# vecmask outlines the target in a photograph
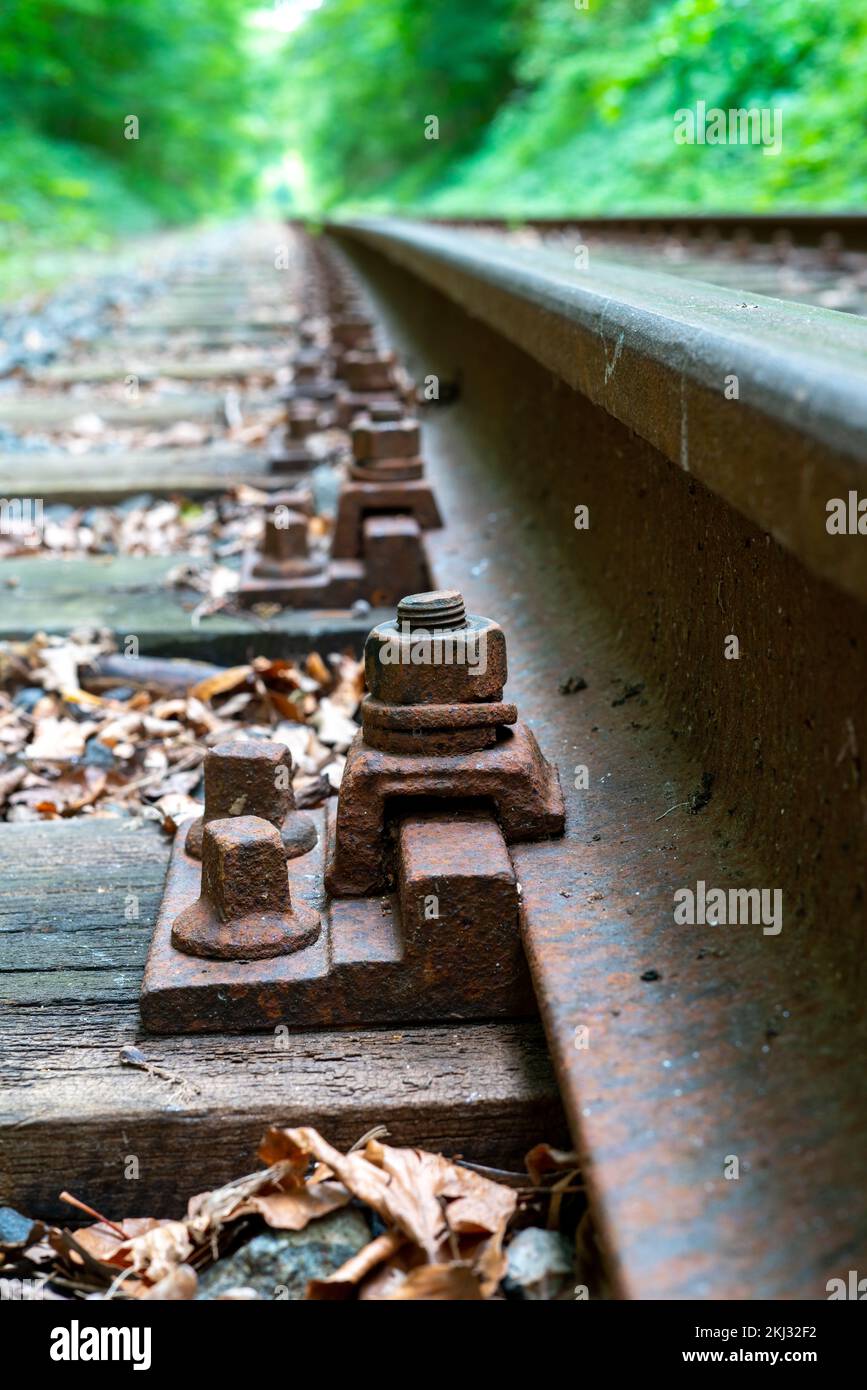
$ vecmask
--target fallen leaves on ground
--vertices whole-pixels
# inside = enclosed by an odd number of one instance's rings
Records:
[[[451,1254],[453,1263],[470,1269],[483,1296],[494,1291],[506,1267],[501,1252],[502,1237],[518,1203],[514,1191],[434,1154],[416,1149],[394,1149],[371,1138],[362,1150],[343,1156],[311,1128],[269,1131],[258,1154],[268,1162],[284,1158],[297,1165],[303,1160],[314,1158],[337,1177],[345,1188],[408,1238],[430,1264],[442,1263],[443,1256]]]
[[[84,814],[139,814],[156,819],[172,834],[183,819],[199,814],[203,758],[211,745],[237,737],[262,737],[286,744],[293,756],[295,798],[300,807],[318,806],[339,788],[347,749],[357,729],[355,718],[363,691],[363,669],[351,655],[312,653],[304,663],[265,657],[231,668],[206,667],[199,663],[128,659],[115,655],[113,641],[99,634],[81,633],[65,638],[38,635],[27,642],[0,643],[0,819],[11,821],[67,818]]]
[[[271,495],[250,485],[238,484],[216,498],[194,499],[179,494],[160,498],[148,493],[113,505],[46,504],[40,518],[34,514],[32,525],[20,524],[0,537],[0,557],[53,556],[71,558],[123,556],[183,556],[191,571],[204,564],[220,564],[239,556],[258,541]],[[328,524],[324,518],[316,517],[312,528],[315,535],[327,534]]]
[[[77,1230],[32,1223],[13,1212],[0,1229],[0,1273],[37,1282],[42,1297],[190,1300],[196,1297],[199,1274],[265,1227],[296,1233],[352,1203],[367,1213],[374,1234],[369,1242],[334,1272],[307,1284],[309,1301],[480,1301],[516,1295],[505,1283],[509,1243],[520,1231],[538,1227],[564,1173],[574,1174],[575,1157],[539,1144],[528,1157],[528,1175],[485,1170],[422,1149],[393,1147],[382,1142],[383,1129],[373,1130],[346,1154],[330,1144],[314,1127],[269,1128],[258,1151],[267,1167],[190,1199],[181,1219],[129,1218],[114,1222],[67,1192],[60,1196],[73,1207],[98,1219]],[[562,1204],[556,1209],[570,1240],[590,1249],[584,1202],[564,1221]],[[233,1288],[219,1297],[260,1297],[247,1290]]]

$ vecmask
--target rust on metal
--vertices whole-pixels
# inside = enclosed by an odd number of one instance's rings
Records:
[[[278,512],[272,509],[266,515],[264,529],[258,555],[253,564],[252,575],[257,578],[283,578],[290,580],[296,577],[319,573],[326,563],[323,556],[310,553],[308,539],[308,519],[301,513],[288,508],[283,508]]]
[[[366,413],[374,417],[401,418],[404,413],[404,407],[396,388],[392,389],[366,392],[343,389],[338,390],[335,397],[334,408],[335,423],[341,428],[349,429],[354,419],[358,416]]]
[[[271,473],[301,474],[310,472],[316,467],[319,461],[306,445],[287,444],[285,439],[278,435],[268,453],[268,466]]]
[[[863,537],[827,536],[825,502],[857,487],[865,430],[851,371],[864,330],[852,317],[756,298],[744,327],[744,294],[602,265],[580,287],[542,251],[468,254],[468,234],[422,233],[442,243],[424,267],[401,224],[378,243],[400,268],[375,267],[398,324],[422,360],[432,346],[462,367],[464,405],[437,420],[428,465],[450,513],[450,536],[432,552],[449,555],[477,610],[510,618],[511,685],[544,746],[577,775],[564,780],[572,812],[566,841],[511,847],[522,891],[525,943],[598,1234],[617,1297],[656,1299],[826,1298],[828,1278],[864,1267],[867,1233],[861,979],[865,920],[863,778],[847,772],[865,741],[863,599],[867,592]],[[778,885],[787,903],[784,930],[774,937],[752,926],[674,925],[675,892],[699,884]],[[577,543],[568,523],[576,501],[586,502],[594,522]],[[495,508],[497,539],[480,574],[478,540]],[[727,371],[739,374],[741,403],[734,418],[721,387]],[[737,631],[745,661],[724,662],[721,637]],[[706,771],[715,775],[711,803],[692,815]],[[848,753],[835,762],[834,731],[845,730]],[[729,1155],[739,1156],[741,1181],[726,1181]]]
[[[521,941],[521,908],[517,877],[501,832],[493,818],[475,810],[418,811],[397,820],[392,828],[396,870],[395,891],[384,896],[328,900],[323,894],[323,855],[332,829],[321,811],[314,812],[320,839],[309,858],[286,864],[293,913],[303,918],[305,910],[319,915],[322,931],[294,950],[266,958],[202,956],[179,950],[173,939],[173,923],[194,908],[200,899],[201,867],[176,839],[140,996],[142,1020],[149,1032],[174,1033],[324,1027],[527,1016],[536,1009]],[[210,942],[216,930],[208,916]]]
[[[213,821],[239,816],[250,816],[265,819],[277,829],[281,837],[286,858],[294,858],[308,853],[316,843],[316,825],[307,813],[296,809],[292,780],[293,765],[290,751],[285,745],[267,740],[238,739],[215,746],[206,754],[204,765],[205,805],[203,815],[191,822],[185,836],[185,850],[194,857],[201,858],[204,828]]]
[[[237,599],[240,606],[251,607],[260,603],[275,603],[292,608],[348,608],[361,599],[377,607],[393,606],[402,592],[430,583],[430,570],[420,526],[409,510],[360,518],[358,547],[344,546],[355,554],[333,553],[331,557],[310,553],[306,518],[287,507],[273,508],[266,516],[262,540],[258,548],[244,553]]]
[[[317,432],[320,427],[320,410],[317,404],[313,400],[298,399],[287,407],[287,429],[288,439],[294,442],[304,441],[312,434]]]
[[[463,752],[384,752],[369,746],[361,732],[350,747],[338,805],[337,835],[326,878],[326,887],[335,896],[367,895],[384,891],[390,879],[385,819],[389,804],[418,798],[445,803],[475,799],[492,806],[507,843],[545,839],[562,833],[564,821],[563,799],[555,769],[544,760],[531,730],[519,722],[501,730],[495,745]]]
[[[421,474],[414,469],[420,469],[420,427],[418,421],[410,416],[397,421],[375,421],[371,418],[362,416],[354,420],[351,432],[353,458],[356,464],[377,467],[400,460],[408,461],[405,465],[409,470],[406,477],[416,477]]]
[[[272,514],[279,508],[284,508],[290,511],[298,512],[309,519],[314,513],[314,501],[312,491],[308,485],[300,483],[292,487],[284,489],[276,489],[269,493],[269,504]]]
[[[361,553],[363,525],[368,516],[388,514],[406,514],[414,517],[421,530],[434,529],[442,525],[442,518],[432,489],[423,476],[424,468],[419,454],[420,434],[418,422],[409,416],[397,420],[380,420],[369,413],[356,417],[352,430],[353,461],[350,467],[350,475],[340,490],[331,552],[335,558],[355,557]]]
[[[331,335],[333,342],[342,346],[346,349],[355,350],[366,347],[372,342],[374,326],[370,319],[359,313],[345,313],[334,319],[331,325]]]
[[[466,613],[462,597],[456,590],[414,593],[400,601],[396,619],[373,628],[365,646],[365,669],[369,693],[362,704],[362,729],[349,749],[338,806],[336,839],[326,877],[328,890],[337,897],[381,891],[389,880],[385,834],[387,804],[401,799],[427,797],[439,800],[477,799],[493,806],[506,841],[537,840],[562,833],[565,810],[556,770],[545,761],[531,732],[517,720],[517,710],[501,700],[507,674],[505,633],[494,621]],[[412,707],[424,707],[424,716],[406,716]]]
[[[406,590],[408,580],[411,586],[431,583],[428,557],[419,525],[413,516],[405,514],[369,516],[362,524],[362,561],[365,573],[363,597],[375,607],[388,607],[395,603],[400,592]],[[334,566],[353,562],[334,560]]]
[[[329,375],[329,359],[327,353],[315,348],[305,348],[295,354],[293,361],[293,378],[295,382],[307,384]]]
[[[171,944],[182,954],[225,960],[260,960],[291,953],[315,942],[321,930],[319,913],[305,904],[293,906],[287,877],[285,848],[278,828],[257,816],[242,815],[208,822],[204,827],[201,866],[201,893],[195,902],[177,914],[171,928]]]
[[[339,381],[334,376],[323,376],[313,379],[294,382],[281,393],[281,402],[287,406],[297,403],[315,403],[325,410],[335,399],[339,390]]]
[[[376,423],[395,422],[402,421],[406,416],[406,411],[402,402],[385,399],[373,399],[366,408],[366,417]],[[357,418],[365,418],[361,416]]]
[[[243,556],[238,601],[243,608],[266,602],[307,610],[351,606],[360,598],[376,607],[392,607],[405,592],[427,588],[432,578],[421,532],[443,524],[435,498],[425,479],[416,476],[400,482],[401,475],[421,473],[421,460],[406,456],[418,448],[418,423],[413,420],[377,420],[365,415],[354,448],[366,461],[357,465],[361,478],[349,478],[340,490],[330,559],[309,553],[306,521],[289,506],[275,506],[267,515],[260,545]],[[294,449],[281,448],[272,459],[272,468],[311,467],[316,461],[302,444],[302,456]],[[290,418],[318,421],[318,407],[297,403],[290,410]]]
[[[531,732],[516,721],[516,709],[498,698],[454,699],[465,687],[435,666],[397,694],[412,694],[412,701],[387,700],[389,680],[377,681],[369,721],[352,745],[334,817],[321,820],[318,842],[304,859],[276,860],[279,833],[270,822],[243,817],[206,823],[200,883],[196,862],[179,840],[175,843],[142,991],[142,1020],[154,1031],[261,1028],[521,1015],[534,1007],[521,941],[522,899],[508,845],[560,834],[565,820],[557,771],[545,761]],[[410,642],[422,641],[426,631],[462,639],[482,632],[491,644],[495,687],[501,696],[506,673],[505,640],[499,625],[468,615],[457,591],[421,591],[399,600],[398,619]],[[286,927],[286,901],[304,924],[306,904],[322,923],[322,932],[301,938]],[[381,663],[385,633],[371,632],[371,658]],[[389,742],[389,752],[367,744],[367,731]]]
[[[380,353],[374,350],[357,350],[353,349],[344,354],[341,366],[341,374],[351,392],[365,393],[388,392],[395,386],[396,379],[394,371],[395,361],[393,354],[387,353]]]
[[[364,526],[373,517],[386,515],[411,517],[421,532],[436,529],[442,525],[442,518],[432,490],[426,481],[393,483],[388,480],[363,481],[351,477],[343,485],[340,491],[332,543],[332,555],[335,559],[356,557],[361,554],[364,546]],[[404,593],[409,586],[396,585]]]
[[[532,1009],[530,983],[521,940],[519,888],[516,873],[500,828],[491,816],[461,812],[450,815],[428,811],[401,819],[397,832],[397,891],[407,964],[430,1001],[439,1000],[443,1018],[453,1015],[456,1009],[491,1010],[511,1006],[517,1014]]]
[[[318,330],[312,325],[307,325],[300,335],[302,344],[292,360],[293,375],[291,384],[280,396],[289,414],[296,408],[300,408],[301,412],[317,412],[334,399],[338,388],[338,383],[333,374],[331,353],[318,345]]]
[[[269,452],[269,466],[272,472],[308,472],[317,465],[318,459],[311,452],[307,443],[310,436],[323,427],[322,410],[326,400],[312,390],[313,383],[306,382],[292,388],[286,399],[286,429],[281,433],[276,433]],[[332,383],[325,383],[333,398],[336,389]]]

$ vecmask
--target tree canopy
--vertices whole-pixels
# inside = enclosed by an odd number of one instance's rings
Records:
[[[861,0],[592,0],[270,0],[27,0],[6,0],[0,11],[0,251],[34,236],[66,242],[249,206],[260,196],[266,171],[272,185],[290,180],[296,209],[307,214],[358,208],[508,215],[862,206],[867,192],[866,87],[867,11]],[[770,107],[783,113],[783,144],[775,156],[751,145],[676,145],[673,136],[674,112],[701,101],[710,107]]]
[[[838,207],[860,209],[867,193],[867,9],[861,0],[760,0],[586,0],[447,0],[376,0],[326,0],[296,32],[288,57],[293,79],[293,134],[311,174],[313,204],[399,206],[451,213],[506,214]],[[701,101],[709,108],[770,108],[781,113],[783,142],[776,156],[750,145],[676,145],[673,138],[674,112]],[[439,117],[439,140],[425,140],[424,121],[431,114]]]

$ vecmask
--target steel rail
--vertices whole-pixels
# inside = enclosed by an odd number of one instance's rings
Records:
[[[460,403],[426,418],[431,467],[448,525],[431,547],[441,582],[460,586],[472,609],[496,616],[510,632],[510,690],[567,787],[567,836],[532,865],[515,856],[522,882],[526,948],[574,1136],[584,1156],[593,1210],[617,1294],[644,1298],[826,1298],[826,1282],[867,1261],[867,1099],[862,1081],[866,823],[859,750],[867,740],[867,630],[863,610],[867,573],[856,538],[826,536],[824,500],[861,480],[865,454],[864,327],[842,315],[761,301],[748,310],[729,292],[599,263],[581,279],[549,253],[527,253],[463,230],[370,221],[330,229],[374,291],[393,339],[419,378],[433,372],[460,378]],[[674,893],[697,885],[779,889],[786,911],[778,935],[754,925],[675,924]],[[725,400],[722,377],[739,375],[740,400]],[[577,503],[589,505],[589,530],[573,529]],[[723,646],[736,633],[742,660],[726,662]]]
[[[364,222],[352,226],[352,235],[387,253],[393,261],[433,284],[650,443],[822,574],[863,599],[867,598],[867,559],[859,536],[828,535],[826,501],[867,486],[867,324],[855,317],[756,296],[747,301],[733,291],[595,258],[590,273],[573,271],[555,251],[504,246],[499,239],[420,224]],[[736,378],[737,400],[728,398],[732,378]]]
[[[463,228],[484,228],[495,229],[528,227],[545,232],[578,229],[587,234],[617,237],[638,237],[646,235],[705,236],[717,234],[734,238],[744,235],[762,244],[786,239],[800,247],[821,247],[860,250],[867,248],[867,217],[859,213],[797,213],[736,214],[711,212],[700,214],[653,214],[616,217],[572,215],[568,216],[493,218],[468,216],[463,218],[432,218],[430,224]]]

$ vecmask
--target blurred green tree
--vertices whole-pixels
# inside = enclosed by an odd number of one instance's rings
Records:
[[[284,77],[278,64],[250,51],[248,21],[260,0],[34,0],[5,0],[0,10],[0,211],[8,222],[36,223],[41,215],[61,231],[93,218],[109,227],[125,221],[144,224],[153,212],[170,221],[222,210],[252,194],[262,163],[280,150],[285,140],[278,104]]]
[[[262,170],[290,156],[273,182],[302,191],[310,212],[364,207],[515,216],[607,211],[843,206],[858,209],[867,197],[867,6],[855,0],[586,0],[408,0],[181,0],[4,0],[0,9],[0,252],[39,231],[58,242],[228,210],[255,198]],[[754,147],[674,145],[673,112],[702,99],[710,106],[772,106],[783,112],[783,149],[772,158]]]
[[[587,0],[586,8],[575,0],[431,0],[423,6],[408,0],[325,0],[299,28],[290,47],[294,119],[292,136],[307,160],[314,197],[325,205],[395,206],[447,213],[520,215],[615,211],[766,209],[774,206],[863,208],[867,192],[867,8],[862,0]],[[700,99],[710,107],[773,107],[783,112],[783,148],[769,157],[754,146],[674,145],[673,112]],[[440,114],[440,141],[424,145],[422,115]]]
[[[315,203],[323,207],[368,199],[393,185],[402,185],[404,198],[444,179],[451,162],[477,148],[494,116],[514,88],[514,72],[533,7],[532,0],[441,0],[426,4],[412,0],[326,0],[298,29],[288,54],[293,120],[292,133],[309,166]]]

